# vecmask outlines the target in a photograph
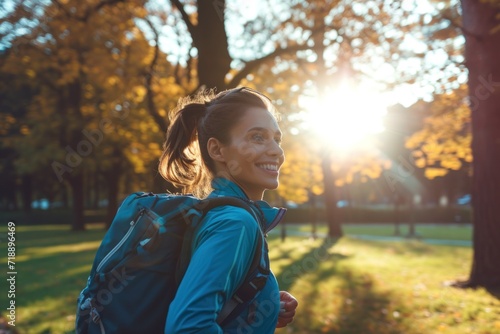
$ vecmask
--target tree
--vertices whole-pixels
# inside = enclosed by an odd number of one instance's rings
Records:
[[[96,103],[93,99],[95,90],[89,89],[88,75],[94,64],[86,61],[94,56],[93,52],[100,54],[94,47],[99,44],[98,32],[95,39],[87,38],[92,27],[99,27],[99,14],[102,8],[114,2],[94,2],[79,6],[75,3],[63,3],[56,2],[45,6],[38,6],[29,9],[27,3],[16,3],[13,12],[7,19],[13,25],[22,25],[23,20],[29,20],[37,25],[25,30],[25,34],[15,35],[9,58],[3,69],[23,73],[40,84],[40,91],[35,103],[31,106],[29,130],[23,140],[19,140],[19,150],[23,155],[18,164],[19,168],[34,171],[39,166],[51,165],[59,180],[67,182],[71,186],[74,217],[72,227],[75,231],[84,229],[84,174],[78,166],[82,163],[89,163],[89,159],[82,159],[93,151],[92,143],[97,145],[81,127],[88,125],[89,119],[87,102]],[[39,16],[40,11],[47,15],[42,20]],[[66,164],[59,162],[64,160],[65,155]],[[89,134],[96,141],[95,135]],[[48,119],[52,122],[42,122]]]
[[[411,150],[411,154],[407,156],[411,159],[411,163],[420,175],[422,170],[425,176],[422,181],[427,185],[427,189],[432,190],[428,193],[433,201],[439,201],[440,196],[445,196],[452,203],[465,192],[470,193],[470,181],[472,173],[471,127],[470,110],[467,104],[467,89],[466,84],[462,84],[459,88],[449,92],[435,95],[433,101],[426,103],[422,101],[409,108],[414,109],[423,108],[427,111],[422,126],[416,122],[412,124],[422,127],[418,129],[413,128],[412,134],[406,139],[406,147]],[[429,180],[435,180],[432,184]]]
[[[500,198],[500,176],[498,172],[500,165],[500,92],[500,38],[499,28],[500,6],[500,1],[484,1],[462,0],[463,21],[463,30],[466,40],[465,50],[466,64],[469,72],[468,81],[472,128],[473,182],[472,198],[473,208],[473,244],[474,250],[472,267],[468,281],[457,285],[467,287],[477,287],[496,288],[500,287],[500,267],[497,262],[500,257],[500,211],[498,207],[498,198]]]
[[[151,19],[152,40],[157,48],[160,26],[167,27],[170,32],[165,35],[175,45],[166,51],[174,61],[176,68],[185,63],[184,77],[176,76],[177,82],[196,82],[194,88],[215,88],[221,90],[241,84],[252,85],[271,94],[288,111],[287,116],[297,112],[292,103],[286,104],[291,99],[296,101],[297,94],[313,82],[317,86],[332,85],[331,81],[340,81],[342,69],[348,68],[349,72],[343,75],[360,77],[364,75],[372,76],[377,70],[377,65],[369,67],[369,63],[380,64],[381,59],[391,64],[385,65],[394,71],[398,65],[399,54],[412,54],[407,50],[399,50],[398,38],[418,25],[421,15],[411,13],[412,8],[404,8],[397,2],[371,2],[363,4],[341,1],[286,2],[277,0],[262,1],[268,10],[260,11],[254,15],[243,15],[244,5],[233,6],[234,2],[221,0],[211,2],[170,0],[171,7],[164,3],[155,7],[166,12],[176,14],[162,19],[163,24],[157,24],[157,20]],[[332,175],[332,164],[328,161],[330,157],[325,155],[323,166],[325,190],[329,195],[327,208],[335,210],[333,191],[335,179]],[[334,212],[329,214],[332,235],[340,233],[338,214]],[[162,120],[151,113],[160,127],[164,126]],[[282,89],[282,85],[289,91],[280,95]],[[177,24],[181,20],[185,25]]]
[[[465,64],[468,70],[468,92],[462,84],[453,91],[438,95],[431,104],[433,108],[432,115],[426,119],[424,128],[412,136],[407,143],[408,147],[414,149],[413,155],[417,166],[426,168],[426,175],[431,178],[447,174],[451,170],[455,170],[471,164],[472,168],[473,244],[474,253],[471,271],[467,281],[454,283],[458,287],[475,287],[498,288],[500,284],[500,270],[497,260],[500,256],[500,211],[497,204],[500,193],[500,177],[497,172],[500,165],[500,111],[500,66],[498,62],[500,55],[500,24],[498,20],[500,16],[500,2],[495,0],[491,1],[482,1],[462,0],[462,18],[448,17],[453,27],[460,29],[465,38]]]
[[[39,172],[47,166],[52,166],[52,176],[69,184],[72,190],[74,216],[73,229],[80,230],[84,228],[83,218],[85,178],[90,172],[103,174],[108,192],[108,223],[116,211],[120,181],[123,174],[132,169],[137,173],[150,173],[149,164],[160,156],[161,125],[157,125],[149,115],[157,114],[167,119],[166,109],[172,106],[177,97],[185,93],[173,80],[173,70],[156,48],[152,48],[141,30],[136,27],[134,19],[139,20],[146,15],[141,1],[91,1],[83,3],[71,1],[63,3],[55,2],[34,8],[28,8],[26,3],[16,3],[16,7],[6,20],[14,27],[20,26],[30,18],[30,29],[11,29],[22,33],[12,36],[3,36],[3,41],[12,43],[7,58],[2,67],[2,72],[26,78],[40,89],[27,114],[27,131],[15,144],[20,155],[17,161],[18,170],[30,172]],[[43,20],[36,14],[44,13]]]
[[[415,159],[415,165],[420,168],[425,168],[425,176],[430,179],[437,177],[446,175],[450,170],[457,170],[470,167],[472,160],[471,142],[472,138],[470,126],[470,110],[467,104],[467,92],[466,85],[462,85],[460,88],[450,92],[436,95],[433,101],[428,104],[431,111],[431,115],[425,118],[423,128],[412,135],[405,143],[408,148],[413,150],[412,154]]]
[[[320,195],[323,191],[323,181],[317,152],[313,149],[314,143],[303,134],[299,134],[291,138],[285,138],[283,145],[284,150],[286,153],[286,158],[284,163],[280,172],[280,186],[277,190],[281,197],[299,204],[307,202],[311,194]],[[304,149],[306,147],[309,149]]]
[[[388,64],[394,53],[398,53],[398,45],[394,43],[394,37],[388,33],[389,27],[400,33],[410,30],[413,24],[400,24],[398,19],[406,13],[396,2],[392,5],[385,2],[353,3],[338,1],[308,1],[294,3],[290,10],[290,17],[282,23],[282,34],[292,33],[308,40],[309,48],[303,52],[299,52],[289,61],[299,65],[297,72],[303,72],[310,82],[308,89],[316,91],[316,99],[325,101],[331,92],[346,83],[356,85],[365,78],[373,76],[373,71],[368,64],[377,62],[383,57]],[[354,174],[375,168],[373,164],[381,166],[383,162],[370,159],[363,159],[363,153],[359,162],[351,158],[356,154],[367,152],[352,152],[348,162],[338,158],[342,154],[333,149],[336,143],[326,142],[324,138],[317,141],[320,147],[320,162],[323,184],[323,195],[325,199],[326,217],[329,229],[328,233],[330,237],[342,237],[340,212],[337,208],[337,187],[341,184],[352,183]],[[340,106],[328,105],[321,106],[333,113]],[[367,175],[379,176],[380,172],[371,173]]]
[[[24,211],[28,211],[31,209],[32,195],[32,189],[30,182],[32,175],[28,174],[19,175],[16,171],[15,164],[18,154],[15,148],[15,144],[26,130],[25,118],[27,111],[27,107],[35,94],[33,88],[28,82],[21,79],[15,75],[4,73],[0,73],[0,122],[2,125],[0,128],[0,154],[1,158],[0,169],[0,179],[3,186],[0,191],[0,205],[1,209],[14,210],[18,208],[17,196],[19,190],[21,190],[22,206]],[[7,56],[3,53],[0,57],[4,61]]]

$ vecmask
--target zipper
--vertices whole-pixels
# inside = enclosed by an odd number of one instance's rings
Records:
[[[279,208],[279,210],[275,218],[268,226],[265,231],[265,233],[267,233],[277,226],[284,216],[287,210],[286,208]]]
[[[130,226],[127,232],[122,238],[115,246],[101,261],[97,267],[96,272],[99,272],[100,270],[106,263],[118,250],[125,242],[129,237],[137,224],[136,224],[143,215],[145,211],[145,209],[141,209],[138,215],[138,217],[130,222]]]
[[[265,230],[265,225],[266,225],[265,221],[265,216],[259,205],[257,205],[255,201],[249,199],[241,198],[240,198],[248,204],[250,208],[253,213],[254,219],[255,217],[262,233],[266,233]]]

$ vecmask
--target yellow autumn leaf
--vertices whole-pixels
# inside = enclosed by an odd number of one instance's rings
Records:
[[[30,130],[28,126],[24,125],[22,127],[21,125],[20,132],[21,134],[26,135],[30,134]]]
[[[419,158],[421,159],[416,159],[415,162],[415,166],[420,167],[418,168],[422,168],[426,166],[426,159],[424,158]]]
[[[443,176],[447,174],[447,170],[443,168],[426,168],[425,171],[425,175],[427,178],[432,180],[433,179],[437,177]]]
[[[450,159],[441,161],[441,165],[444,169],[445,168],[453,170],[459,170],[462,165],[462,164],[459,159],[454,158],[450,158]]]
[[[143,86],[136,86],[133,88],[134,100],[137,104],[138,103],[142,102],[147,92],[146,88]]]
[[[25,72],[26,75],[30,78],[34,78],[36,76],[36,72],[35,71],[31,69],[27,69]]]
[[[116,76],[112,76],[107,79],[108,84],[113,85],[114,85],[118,82],[118,78]]]

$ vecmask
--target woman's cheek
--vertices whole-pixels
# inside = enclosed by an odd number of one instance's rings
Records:
[[[254,161],[257,156],[258,152],[256,146],[250,143],[242,143],[242,144],[238,146],[238,153],[242,156],[244,160],[250,162]]]

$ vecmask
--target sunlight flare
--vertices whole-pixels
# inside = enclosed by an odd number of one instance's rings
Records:
[[[303,97],[300,102],[304,112],[304,127],[316,135],[326,144],[333,147],[346,150],[358,145],[362,145],[373,135],[384,131],[383,119],[387,112],[387,101],[383,94],[375,92],[366,88],[343,85],[335,90],[327,91],[324,97]]]

